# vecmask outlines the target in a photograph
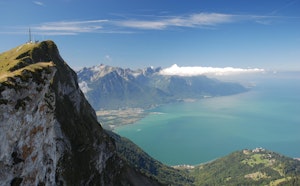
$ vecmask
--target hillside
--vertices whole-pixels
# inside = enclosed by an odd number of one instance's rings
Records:
[[[149,67],[144,69],[133,70],[129,69],[125,69],[103,65],[96,66],[82,69],[77,72],[80,86],[87,98],[95,109],[95,110],[108,109],[133,108],[139,108],[146,109],[163,104],[176,101],[181,101],[187,99],[197,99],[209,96],[220,96],[240,93],[248,90],[239,84],[235,83],[223,82],[215,79],[211,79],[204,76],[187,77],[175,76],[168,76],[160,74],[161,68],[153,68]]]
[[[97,121],[95,112],[85,98],[78,85],[76,74],[62,59],[54,42],[50,41],[45,41],[40,43],[28,43],[0,54],[0,140],[0,185],[142,185],[162,185],[156,180],[151,178],[128,164],[117,154],[115,143],[102,128]]]
[[[164,165],[150,156],[128,139],[118,136],[118,135],[108,131],[109,135],[111,135],[116,142],[117,151],[126,161],[148,175],[151,175],[162,182],[171,185],[223,185],[227,186],[246,185],[259,185],[282,186],[290,185],[295,186],[300,185],[300,161],[262,148],[258,148],[251,150],[247,149],[234,152],[226,156],[204,164],[193,166],[184,165],[176,166],[173,168]]]
[[[242,185],[268,185],[273,186],[300,185],[300,161],[262,148],[258,148],[251,150],[247,149],[234,152],[226,156],[204,164],[193,166],[188,166],[184,165],[173,168],[164,165],[150,156],[128,139],[119,136],[108,130],[109,135],[115,140],[118,153],[130,164],[136,167],[143,172],[154,177],[164,183],[171,185],[227,185],[231,186]]]
[[[118,154],[126,160],[130,165],[135,167],[147,175],[153,177],[163,183],[169,185],[194,185],[194,180],[193,175],[189,175],[189,172],[185,170],[181,170],[170,167],[161,163],[150,156],[140,148],[128,139],[120,136],[110,131],[107,131],[110,136],[115,140]]]
[[[195,184],[198,185],[274,185],[300,185],[300,161],[260,148],[258,148],[251,150],[246,150],[235,152],[229,155],[209,163],[197,166],[192,170],[191,169],[191,173],[195,178]]]

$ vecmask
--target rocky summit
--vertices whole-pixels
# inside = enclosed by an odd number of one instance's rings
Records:
[[[55,43],[50,40],[38,43],[27,43],[0,54],[0,175],[0,185],[142,185],[160,185],[157,181],[150,178],[128,165],[122,158],[117,155],[114,141],[110,138],[97,121],[95,112],[85,98],[78,85],[76,73],[69,67],[61,57]]]

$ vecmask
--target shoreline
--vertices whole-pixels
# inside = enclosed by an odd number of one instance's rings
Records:
[[[99,117],[108,116],[106,117],[112,117],[109,121],[115,121],[115,122],[121,118],[123,121],[123,123],[117,125],[109,126],[106,122],[106,126],[110,127],[110,131],[116,132],[115,129],[128,125],[134,124],[135,123],[151,114],[164,114],[151,109],[155,109],[154,108],[147,110],[146,110],[139,108],[126,108],[128,109],[111,110],[107,110],[97,111],[97,116]],[[209,163],[214,161],[217,159],[221,158],[222,156],[202,163],[188,164],[184,163],[182,164],[168,165],[176,169],[193,169],[193,167]],[[300,161],[300,158],[296,156],[292,156],[284,155],[286,156],[294,159]],[[112,116],[116,117],[118,117],[114,120]],[[104,125],[101,121],[101,125],[103,126]]]
[[[98,121],[104,129],[113,131],[117,128],[124,126],[133,124],[148,116],[150,114],[163,114],[159,112],[152,112],[150,111],[161,106],[177,103],[193,103],[199,101],[203,99],[209,99],[218,97],[220,96],[210,96],[206,95],[199,98],[190,98],[178,99],[175,101],[169,103],[154,105],[148,108],[134,107],[106,110],[106,109],[95,111],[97,116]]]
[[[118,128],[116,127],[121,127],[126,125],[135,124],[136,122],[139,123],[139,120],[143,119],[145,117],[149,116],[149,114],[157,114],[161,111],[166,112],[168,112],[168,110],[162,109],[154,109],[158,107],[173,104],[180,104],[180,100],[179,102],[178,100],[171,103],[165,104],[163,104],[159,106],[150,108],[151,109],[143,109],[139,110],[142,112],[136,112],[141,115],[140,116],[140,117],[133,121],[135,122],[128,122],[125,124],[114,126],[114,129]],[[231,101],[231,96],[238,96],[239,99],[246,100],[243,98],[247,98],[250,96],[252,99],[253,95],[252,95],[253,93],[255,98],[258,95],[260,95],[258,90],[254,90],[250,91],[240,94],[225,96],[216,96],[208,99],[223,97],[229,97]],[[179,164],[177,165],[171,164],[171,166],[176,166],[180,168],[181,167],[186,167],[193,166],[198,164],[196,161],[194,165],[194,163],[183,163],[183,165]],[[300,160],[298,155],[297,154],[293,155],[284,155],[290,157],[297,160]],[[205,98],[201,98],[203,99],[198,99],[195,101],[201,101],[199,102],[200,104],[202,100],[205,100]],[[281,152],[281,153],[283,152],[278,150],[275,152]],[[121,110],[114,110],[119,112]],[[170,109],[173,106],[171,105]],[[182,100],[181,102],[184,104]],[[159,112],[158,113],[155,112],[158,111]],[[114,131],[115,133],[118,129],[115,131]],[[208,162],[204,162],[204,164],[206,163]],[[134,109],[131,110],[134,111]],[[268,147],[269,149],[271,148],[269,147]],[[244,148],[246,147],[241,147]],[[101,117],[100,119],[102,119]],[[200,164],[202,164],[201,162]],[[118,115],[119,117],[119,114]],[[184,165],[185,164],[187,165]]]
[[[104,129],[114,131],[114,129],[127,125],[133,124],[147,116],[150,113],[145,110],[141,108],[126,108],[124,109],[108,110],[104,110],[96,111],[97,119],[101,125]]]
[[[132,107],[125,108],[106,110],[106,109],[95,111],[96,113],[97,119],[98,121],[104,129],[113,131],[117,128],[124,126],[133,124],[148,116],[150,114],[161,114],[163,113],[155,112],[151,112],[151,110],[156,108],[162,106],[173,103],[178,103],[183,102],[190,103],[195,102],[201,100],[199,99],[181,99],[173,102],[164,104],[154,105],[148,108],[144,108],[136,107],[130,108]],[[212,98],[210,97],[204,97],[200,99]]]

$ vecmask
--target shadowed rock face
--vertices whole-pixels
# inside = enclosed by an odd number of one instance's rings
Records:
[[[78,86],[76,73],[66,64],[60,56],[56,45],[51,40],[34,44],[25,44],[0,55],[0,139],[0,183],[6,185],[104,185],[148,185],[159,185],[156,181],[152,180],[129,166],[117,155],[114,142],[101,127],[97,121],[95,113]]]

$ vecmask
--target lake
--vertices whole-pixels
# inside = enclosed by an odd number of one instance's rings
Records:
[[[195,102],[184,102],[165,105],[151,110],[149,115],[134,124],[117,128],[114,131],[120,135],[128,138],[138,145],[154,158],[168,165],[188,164],[193,165],[207,162],[226,155],[236,150],[249,149],[260,147],[292,157],[300,157],[300,76],[298,72],[292,76],[288,77],[280,75],[272,75],[259,80],[255,80],[256,86],[246,93],[230,96],[207,98],[199,100]]]

